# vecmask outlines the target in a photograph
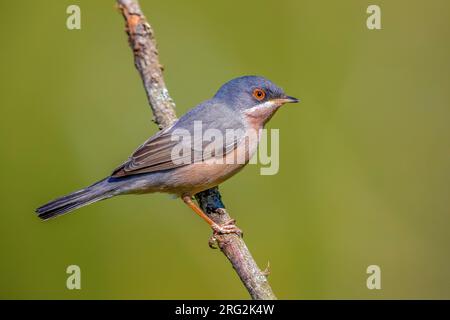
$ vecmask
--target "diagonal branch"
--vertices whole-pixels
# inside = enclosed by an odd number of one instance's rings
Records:
[[[163,69],[160,63],[153,30],[147,21],[139,5],[137,0],[117,0],[120,10],[126,21],[126,31],[129,38],[129,42],[134,54],[135,65],[142,79],[154,117],[154,121],[161,129],[176,121],[175,104],[171,98],[165,85],[162,73]],[[217,245],[229,260],[253,299],[267,300],[276,298],[267,280],[267,272],[260,270],[242,238],[234,234],[216,235]],[[198,193],[196,199],[203,210],[218,224],[222,224],[231,219],[223,204],[217,187]]]

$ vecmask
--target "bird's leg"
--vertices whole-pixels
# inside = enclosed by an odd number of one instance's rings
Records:
[[[219,225],[216,223],[201,210],[192,200],[191,196],[182,196],[182,200],[198,215],[205,221],[210,225],[215,235],[216,234],[226,234],[235,233],[240,236],[242,232],[235,224],[235,220],[231,219],[225,223],[221,225]]]

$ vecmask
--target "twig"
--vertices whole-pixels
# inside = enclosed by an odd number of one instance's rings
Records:
[[[147,21],[136,0],[116,0],[126,21],[126,29],[129,39],[129,44],[133,50],[135,65],[142,79],[154,117],[154,121],[161,129],[176,121],[175,104],[171,98],[165,85],[162,73],[163,69],[159,61],[153,29]],[[229,260],[253,299],[268,300],[276,298],[267,280],[267,274],[259,269],[242,238],[233,234],[215,236],[217,245]],[[196,199],[201,207],[216,223],[221,224],[231,219],[225,208],[217,187],[197,194]]]

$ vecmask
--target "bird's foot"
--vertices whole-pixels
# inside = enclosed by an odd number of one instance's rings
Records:
[[[214,224],[211,226],[215,235],[219,235],[228,234],[234,233],[241,237],[243,234],[242,230],[237,227],[235,223],[236,221],[233,219],[229,220],[223,224],[219,225],[218,224]]]
[[[213,235],[209,238],[208,243],[209,247],[212,249],[218,249],[219,247],[217,238]]]
[[[225,223],[221,225],[218,224],[214,224],[211,226],[213,230],[213,234],[210,238],[208,243],[211,248],[216,249],[218,248],[218,241],[217,236],[220,235],[229,234],[233,233],[242,238],[243,234],[242,230],[238,228],[235,224],[236,221],[233,219],[231,219]]]

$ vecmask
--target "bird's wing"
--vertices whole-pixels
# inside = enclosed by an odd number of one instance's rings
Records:
[[[242,119],[228,109],[212,104],[205,104],[193,109],[180,119],[172,126],[161,131],[149,139],[136,150],[126,162],[114,170],[111,177],[120,177],[153,172],[171,169],[187,165],[192,163],[204,161],[214,157],[222,156],[234,150],[244,137],[242,133],[245,127]],[[202,135],[208,132],[222,133],[223,139],[212,139]],[[198,129],[199,122],[201,125],[201,130],[200,134],[195,134],[194,129],[196,124]],[[231,132],[229,129],[235,129]],[[188,139],[185,135],[189,135]],[[208,131],[210,129],[215,131]]]

